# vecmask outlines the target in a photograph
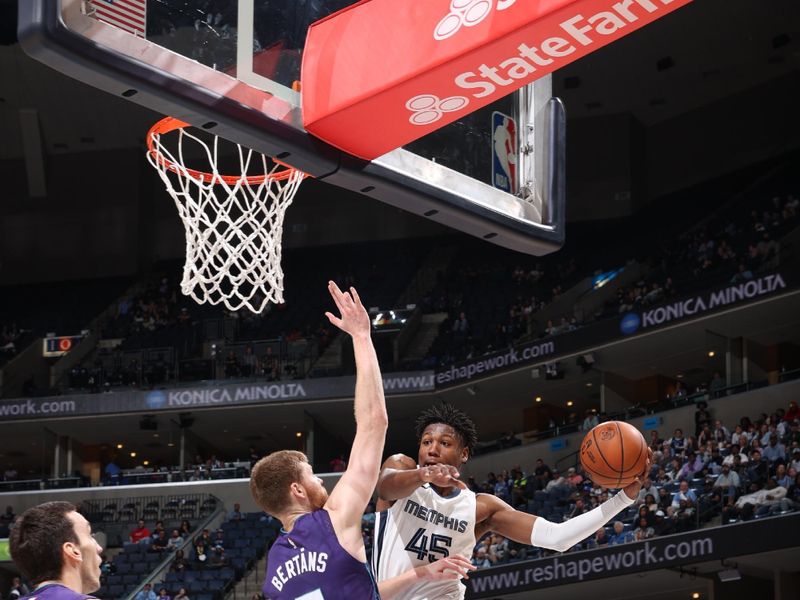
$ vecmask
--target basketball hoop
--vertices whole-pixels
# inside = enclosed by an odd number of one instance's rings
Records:
[[[283,303],[283,273],[281,267],[281,241],[284,216],[306,174],[235,143],[241,175],[223,175],[218,172],[219,138],[214,135],[209,143],[186,131],[189,124],[169,116],[154,125],[147,134],[148,161],[156,169],[175,203],[184,226],[186,239],[186,257],[181,284],[182,292],[200,303],[223,304],[232,311],[245,307],[255,313],[262,312],[268,302]],[[209,172],[188,168],[184,161],[192,150],[199,150],[208,162]],[[162,144],[162,136],[177,131],[177,139],[171,152]]]

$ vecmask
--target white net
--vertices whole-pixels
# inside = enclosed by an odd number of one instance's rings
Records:
[[[199,303],[222,304],[232,311],[246,308],[255,313],[263,312],[268,302],[283,303],[283,272],[281,266],[281,243],[284,215],[305,176],[302,172],[272,163],[268,157],[235,144],[241,175],[225,176],[218,173],[219,155],[219,139],[215,135],[210,143],[186,131],[183,126],[164,129],[159,134],[158,125],[149,132],[148,161],[159,173],[176,205],[185,230],[186,257],[181,284],[181,291]],[[184,158],[190,151],[183,144],[191,145],[191,150],[204,153],[209,166],[208,173],[186,168]],[[160,140],[165,132],[177,129],[172,152]]]

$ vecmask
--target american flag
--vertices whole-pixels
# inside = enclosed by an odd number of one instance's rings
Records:
[[[145,37],[146,21],[146,0],[89,0],[88,5],[94,9],[94,16],[101,21],[120,28],[140,37]]]

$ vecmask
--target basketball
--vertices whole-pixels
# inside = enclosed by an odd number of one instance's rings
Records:
[[[584,437],[580,450],[580,461],[586,475],[598,486],[610,488],[622,488],[633,482],[644,470],[648,455],[646,442],[639,430],[626,422],[612,421],[598,424]]]

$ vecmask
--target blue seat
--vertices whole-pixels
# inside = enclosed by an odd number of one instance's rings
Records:
[[[201,581],[193,581],[188,584],[188,591],[193,593],[197,593],[201,592],[205,590],[205,582]]]
[[[140,575],[134,574],[128,574],[123,576],[123,581],[120,582],[127,585],[130,584],[134,584],[138,583],[141,579]]]
[[[175,572],[168,572],[166,576],[166,582],[170,584],[183,582],[183,573]]]
[[[220,580],[216,579],[207,582],[207,590],[211,592],[222,592],[225,587],[225,581]]]
[[[123,585],[112,585],[114,586],[109,586],[108,590],[108,594],[113,598],[117,598],[121,597],[124,593],[125,589]]]

